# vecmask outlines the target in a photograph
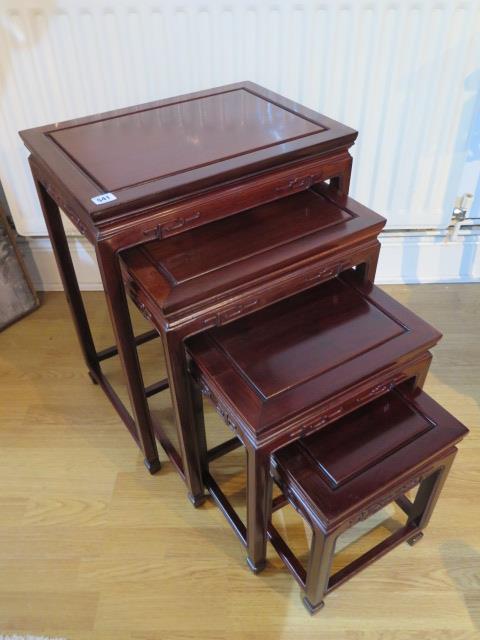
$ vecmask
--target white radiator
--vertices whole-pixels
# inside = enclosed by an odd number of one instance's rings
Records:
[[[438,1],[284,0],[194,0],[181,2],[170,0],[0,0],[0,176],[19,232],[26,235],[44,235],[45,229],[30,177],[24,149],[16,132],[21,129],[245,79],[258,82],[360,130],[355,150],[352,195],[387,216],[390,228],[444,227],[448,223],[463,171],[479,80],[476,66],[480,58],[480,3],[476,1]]]

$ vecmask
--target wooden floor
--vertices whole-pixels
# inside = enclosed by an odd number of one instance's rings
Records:
[[[156,476],[149,477],[134,443],[98,387],[91,385],[81,359],[63,294],[47,293],[40,310],[0,334],[0,634],[28,633],[73,639],[129,640],[178,639],[259,639],[435,640],[480,638],[480,438],[479,434],[480,364],[480,285],[424,285],[384,287],[395,297],[439,328],[445,336],[434,352],[434,361],[426,390],[472,429],[470,437],[464,442],[424,539],[415,548],[403,545],[326,598],[326,607],[313,619],[304,611],[297,586],[270,549],[268,569],[256,577],[245,567],[244,552],[218,510],[210,502],[196,511],[187,501],[184,486],[168,461]],[[237,505],[243,503],[243,453],[240,449],[216,464],[216,475]],[[366,522],[374,528],[368,537],[363,529],[342,544],[344,560],[388,529],[395,514],[387,511]],[[85,294],[99,348],[111,342],[102,293]],[[309,532],[300,519],[286,509],[275,516],[293,546],[305,548]],[[163,375],[163,360],[158,340],[140,347],[148,384]],[[218,418],[209,411],[208,420],[211,442],[230,437]],[[151,403],[171,426],[168,391]],[[120,385],[117,361],[107,363],[114,380]]]

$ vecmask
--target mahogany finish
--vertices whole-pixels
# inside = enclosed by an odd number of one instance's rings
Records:
[[[280,448],[323,427],[387,392],[394,385],[414,378],[413,386],[422,386],[431,360],[427,352],[440,338],[440,333],[370,283],[360,281],[356,272],[352,270],[319,286],[285,300],[224,327],[213,329],[189,339],[186,344],[192,363],[192,373],[203,393],[211,399],[219,412],[247,449],[247,541],[248,561],[253,570],[261,570],[265,563],[268,517],[271,500],[270,455]],[[203,455],[204,476],[209,489],[218,499],[241,539],[244,531],[209,475],[205,448],[201,442],[199,448]],[[196,431],[203,432],[200,422]]]
[[[339,123],[250,82],[243,82],[64,122],[44,126],[20,132],[21,137],[34,156],[40,158],[47,169],[60,179],[65,189],[93,220],[117,218],[119,211],[131,210],[147,202],[156,204],[181,195],[190,197],[196,191],[290,162],[314,157],[331,150],[351,147],[358,133]],[[90,199],[105,192],[113,192],[117,200],[97,206]]]
[[[270,292],[282,285],[283,291],[267,302],[295,293],[355,265],[369,262],[366,280],[372,280],[375,267],[375,254],[358,262],[350,256],[368,252],[376,253],[379,247],[377,237],[386,220],[352,199],[332,192],[325,184],[318,186],[170,238],[149,242],[121,253],[120,259],[129,293],[143,296],[141,300],[161,329],[173,323],[189,321],[193,315],[206,310],[211,314],[213,305],[218,312],[225,310],[225,320],[241,315],[235,308],[225,307],[225,303],[234,300],[248,306],[250,310],[263,306],[260,292],[253,298],[244,296],[265,284]]]
[[[374,278],[378,256],[379,244],[376,237],[386,220],[347,197],[333,193],[325,184],[168,239],[158,240],[123,252],[120,259],[127,291],[138,307],[159,331],[164,342],[173,403],[178,426],[190,499],[197,505],[205,499],[199,458],[196,450],[195,423],[184,345],[185,338],[214,326],[220,326],[317,284],[354,265],[359,265],[357,277],[368,282]],[[165,436],[154,423],[153,428],[165,446]]]
[[[298,425],[301,414],[306,413],[306,423],[312,420],[310,408],[334,398],[336,411],[339,416],[339,394],[368,379],[387,366],[396,367],[412,359],[434,346],[441,337],[440,333],[379,289],[369,283],[358,283],[355,272],[351,271],[318,286],[221,328],[216,328],[188,340],[186,348],[208,384],[219,390],[232,409],[232,414],[241,420],[252,441],[258,444],[268,439],[271,432],[277,433],[279,424],[285,425],[292,414]]]
[[[244,82],[70,121],[22,131],[20,135],[31,153],[30,163],[38,194],[87,367],[92,380],[100,384],[143,452],[146,465],[153,474],[160,466],[153,429],[187,483],[192,500],[199,498],[196,465],[190,470],[196,455],[180,436],[181,456],[172,448],[159,424],[152,425],[118,261],[119,252],[152,239],[162,239],[306,189],[328,179],[333,190],[348,193],[351,165],[349,150],[357,135],[353,130],[252,83]],[[79,290],[60,215],[59,207],[94,246],[101,275],[117,346],[97,353]],[[181,336],[164,336],[177,422],[185,421],[191,413],[184,351]],[[132,407],[131,416],[101,370],[100,360],[116,352],[120,355]],[[370,258],[359,257],[373,278],[379,243],[368,247]],[[115,199],[103,198],[98,205],[91,199],[110,191]],[[167,382],[163,381],[156,388],[165,388]]]
[[[252,570],[264,568],[267,535],[305,591],[305,602],[311,611],[320,607],[325,593],[402,540],[415,541],[426,524],[456,450],[453,446],[467,431],[420,391],[432,359],[428,351],[440,338],[439,333],[373,286],[379,250],[378,235],[386,220],[347,197],[352,163],[349,151],[357,132],[254,84],[246,82],[20,132],[31,153],[30,164],[63,283],[90,376],[103,389],[144,454],[146,466],[153,473],[160,467],[155,435],[187,484],[189,497],[196,506],[204,500],[204,484],[244,544]],[[117,345],[96,351],[63,229],[59,206],[95,247]],[[406,527],[331,578],[328,573],[338,533],[394,498],[408,515]],[[247,525],[242,522],[211,475],[207,464],[242,443],[247,449]],[[310,521],[314,530],[309,566],[306,572],[269,522],[271,510],[282,507],[288,500]],[[136,347],[161,334],[169,377],[144,388]],[[171,391],[181,450],[177,451],[148,410],[147,397],[169,387]],[[207,451],[200,390],[209,397],[237,437]],[[132,406],[131,415],[106,379],[100,362],[119,353]],[[125,294],[129,295],[156,330],[134,337]],[[285,492],[272,504],[272,474]],[[417,482],[421,485],[413,504],[402,494]]]
[[[308,438],[303,438],[275,453],[272,459],[272,474],[286,498],[311,526],[313,534],[307,571],[300,565],[272,525],[269,532],[271,539],[305,591],[304,601],[309,611],[313,613],[322,607],[324,595],[395,546],[406,539],[412,544],[418,540],[421,530],[426,527],[456,452],[455,445],[469,432],[465,427],[418,388],[413,394],[397,388]],[[334,575],[329,575],[337,537],[360,520],[364,520],[394,500],[398,502],[407,515],[406,525]],[[404,494],[419,483],[419,488],[413,504]]]

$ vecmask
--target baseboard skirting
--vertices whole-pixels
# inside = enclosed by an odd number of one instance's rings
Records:
[[[389,236],[388,232],[381,235],[382,250],[377,275],[377,283],[383,284],[436,283],[459,283],[480,281],[480,235],[460,236],[453,240],[446,236],[418,235],[418,233],[401,235],[397,234]],[[19,245],[23,253],[36,289],[40,291],[54,291],[63,289],[55,262],[49,239],[45,237],[19,238]],[[80,288],[86,291],[102,290],[100,275],[96,263],[93,247],[82,237],[69,237],[69,243],[79,282]]]
[[[64,290],[62,285],[49,237],[24,237],[18,239],[18,244],[23,254],[35,287],[39,291],[55,291]],[[94,248],[84,237],[70,236],[68,241],[79,284],[81,290],[88,291],[103,290],[99,271],[96,261]]]

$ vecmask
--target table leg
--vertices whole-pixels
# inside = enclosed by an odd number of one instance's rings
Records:
[[[113,329],[119,354],[126,380],[129,397],[132,407],[138,441],[144,455],[145,466],[153,475],[160,467],[157,447],[151,424],[150,414],[140,366],[124,288],[117,256],[108,244],[99,242],[96,247],[97,261],[99,266]]]
[[[323,598],[328,590],[328,584],[335,550],[335,546],[338,534],[325,534],[319,527],[315,526],[312,532],[312,539],[309,557],[305,589],[305,594],[303,598],[304,605],[311,614],[315,613],[323,607]]]
[[[266,559],[267,529],[271,517],[272,499],[272,478],[270,472],[270,454],[260,449],[255,449],[248,446],[247,451],[247,562],[254,574],[264,570]]]
[[[195,434],[198,450],[198,458],[202,480],[204,478],[205,474],[209,472],[209,464],[207,440],[205,423],[203,405],[203,396],[201,390],[189,374],[189,380],[192,397],[192,405],[194,413]],[[202,485],[202,493],[204,489]]]
[[[197,507],[205,501],[205,490],[202,475],[202,457],[199,449],[200,443],[197,430],[195,415],[200,416],[200,410],[192,387],[193,383],[190,379],[186,353],[182,338],[177,332],[163,332],[162,337],[164,345],[165,358],[167,366],[169,385],[176,423],[185,479],[187,485],[189,500]]]
[[[421,482],[411,509],[408,515],[407,526],[412,524],[421,529],[426,527],[430,519],[441,491],[449,473],[450,468],[456,455],[456,448],[453,453],[446,459],[442,467]],[[417,534],[408,542],[413,545],[419,538]]]
[[[341,175],[331,178],[330,183],[333,188],[341,193],[348,194],[349,190],[352,169],[353,159],[350,157],[349,161],[344,171]]]
[[[78,283],[71,256],[59,208],[57,204],[51,197],[41,183],[35,180],[35,184],[48,231],[59,272],[82,352],[85,361],[91,378],[96,383],[95,376],[100,375],[100,366]]]
[[[358,268],[363,282],[366,283],[368,282],[372,284],[374,283],[378,262],[381,246],[379,242],[377,241],[375,246],[369,251],[367,259]]]

